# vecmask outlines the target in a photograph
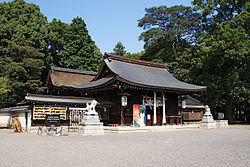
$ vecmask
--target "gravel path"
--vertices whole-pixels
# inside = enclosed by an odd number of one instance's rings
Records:
[[[97,166],[99,167],[136,166],[149,167],[168,166],[172,167],[181,166],[185,167],[190,166],[211,166],[215,167],[220,166],[227,166],[231,167],[240,166],[245,167],[250,166],[250,126],[233,126],[233,127],[222,129],[204,129],[180,130],[161,132],[132,133],[120,134],[110,134],[103,136],[85,136],[71,135],[67,137],[42,137],[35,134],[16,134],[8,132],[4,130],[0,130],[0,167],[44,167],[42,166],[50,167],[79,166],[86,167],[88,166],[93,167]]]

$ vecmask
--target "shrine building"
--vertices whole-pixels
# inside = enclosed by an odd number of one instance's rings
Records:
[[[158,63],[134,59],[116,55],[105,53],[103,60],[98,73],[57,67],[52,67],[48,74],[47,85],[47,95],[41,95],[27,94],[24,101],[18,105],[30,106],[26,109],[28,122],[32,126],[39,126],[45,124],[45,114],[56,115],[60,115],[61,124],[70,126],[79,124],[83,116],[83,112],[82,108],[86,107],[86,103],[90,103],[94,99],[98,101],[97,110],[104,125],[114,124],[123,125],[131,125],[133,118],[133,104],[146,105],[146,125],[156,125],[177,124],[183,121],[182,116],[183,112],[187,122],[189,118],[200,121],[203,109],[194,110],[184,109],[183,104],[188,96],[202,91],[206,90],[206,86],[198,86],[180,81],[170,74],[167,65]]]
[[[49,79],[48,86],[49,93],[55,95],[57,94],[62,95],[71,95],[83,97],[89,97],[97,99],[101,99],[100,102],[106,101],[109,105],[99,112],[107,112],[106,114],[100,113],[102,117],[101,120],[106,124],[130,125],[132,121],[133,107],[134,104],[141,104],[146,105],[147,125],[158,125],[174,123],[178,123],[181,113],[180,104],[184,96],[206,90],[206,86],[199,86],[183,82],[178,80],[169,73],[168,67],[164,64],[146,61],[138,60],[121,56],[109,54],[105,53],[104,59],[99,70],[98,74],[92,73],[87,74],[85,71],[85,77],[91,78],[90,82],[85,82],[74,84],[71,83],[67,86],[63,81],[60,86]],[[122,105],[122,96],[126,96],[127,101],[127,105]],[[50,73],[52,80],[54,74],[56,72],[54,67]],[[200,111],[196,115],[201,115]]]

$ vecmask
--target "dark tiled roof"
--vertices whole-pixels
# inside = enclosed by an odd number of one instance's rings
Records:
[[[207,88],[204,86],[199,86],[191,84],[186,83],[178,80],[170,74],[168,70],[165,68],[147,66],[131,63],[116,60],[112,60],[104,59],[105,63],[111,71],[117,75],[122,79],[126,80],[126,81],[140,85],[144,85],[150,87],[154,87],[158,88],[174,90],[191,91],[199,91],[204,90]]]
[[[67,68],[57,67],[51,66],[50,69],[54,71],[58,71],[72,73],[82,74],[91,75],[97,75],[97,72],[89,71],[84,71],[75,69],[71,69]]]
[[[18,112],[31,111],[31,110],[29,106],[18,106],[14,107],[4,108],[0,109],[0,112]]]
[[[85,83],[78,85],[71,86],[74,88],[78,88],[81,89],[90,88],[88,89],[95,88],[97,86],[102,85],[112,80],[113,78],[113,76],[108,77],[102,78],[101,79],[94,81]]]
[[[104,86],[109,83],[113,78],[125,83],[139,87],[144,87],[149,88],[171,90],[175,91],[192,92],[202,91],[206,89],[206,86],[199,86],[187,83],[180,81],[170,74],[166,65],[164,64],[157,63],[133,59],[109,54],[105,54],[103,63],[100,70],[94,79],[90,82],[72,86],[74,88],[87,89],[91,89]],[[106,73],[106,66],[114,77],[110,77],[106,78],[100,77]]]
[[[53,103],[64,103],[79,104],[83,104],[93,102],[91,101],[95,99],[93,98],[82,97],[66,96],[60,96],[48,95],[32,94],[27,94],[27,96],[25,96],[25,101],[32,102],[36,102]]]
[[[189,95],[187,95],[186,104],[196,104],[194,105],[203,104],[198,100]]]
[[[108,105],[112,104],[112,102],[102,99],[97,99],[88,97],[84,97],[68,96],[62,96],[48,95],[34,94],[30,94],[28,93],[26,97],[25,95],[25,101],[30,102],[46,103],[50,103],[52,104],[56,103],[69,104],[83,104],[90,103],[94,100],[97,100],[100,105]],[[0,111],[0,113],[2,109],[3,110],[2,108]]]

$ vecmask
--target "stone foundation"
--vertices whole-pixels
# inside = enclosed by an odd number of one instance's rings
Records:
[[[104,123],[101,122],[97,123],[83,123],[83,125],[79,127],[78,134],[86,136],[91,135],[104,135],[103,124]]]
[[[216,120],[216,123],[217,127],[228,127],[228,120]]]
[[[201,121],[200,124],[200,128],[208,128],[208,129],[212,128],[216,128],[217,127],[216,122],[217,121],[208,121],[210,122]]]

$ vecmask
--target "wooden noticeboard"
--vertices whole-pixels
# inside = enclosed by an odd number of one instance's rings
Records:
[[[46,115],[58,115],[60,116],[60,120],[66,120],[66,106],[34,106],[33,111],[33,120],[44,120],[46,119]]]

